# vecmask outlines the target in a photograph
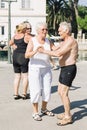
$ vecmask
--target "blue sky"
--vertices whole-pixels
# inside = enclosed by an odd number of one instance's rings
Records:
[[[87,6],[87,0],[79,0],[79,5]]]

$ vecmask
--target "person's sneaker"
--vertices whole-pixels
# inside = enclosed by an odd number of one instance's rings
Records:
[[[32,115],[33,119],[37,121],[41,121],[42,119],[38,113],[36,113]]]

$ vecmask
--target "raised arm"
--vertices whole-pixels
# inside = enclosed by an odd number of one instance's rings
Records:
[[[39,49],[39,53],[40,52],[47,54],[51,56],[59,57],[62,56],[69,51],[72,47],[73,40],[72,42],[72,40],[68,42],[66,43],[68,44],[64,43],[63,44],[63,45],[59,47],[58,45],[58,48],[55,49],[51,51],[47,50],[45,50],[42,48]]]
[[[35,50],[33,50],[33,43],[32,39],[31,39],[28,44],[27,47],[25,54],[25,58],[29,58],[36,54],[37,53],[37,49]]]

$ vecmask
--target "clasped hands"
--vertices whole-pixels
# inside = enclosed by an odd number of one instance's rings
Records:
[[[38,52],[40,53],[44,53],[44,47],[43,46],[39,46],[37,49]]]

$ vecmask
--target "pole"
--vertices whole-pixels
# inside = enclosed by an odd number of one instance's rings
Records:
[[[17,0],[3,0],[3,2],[8,2],[8,63],[12,63],[11,56],[11,48],[9,44],[9,42],[11,38],[11,2],[17,2]]]
[[[9,63],[13,62],[11,60],[11,48],[9,44],[10,38],[11,40],[11,1],[9,0],[8,3],[8,63]]]

